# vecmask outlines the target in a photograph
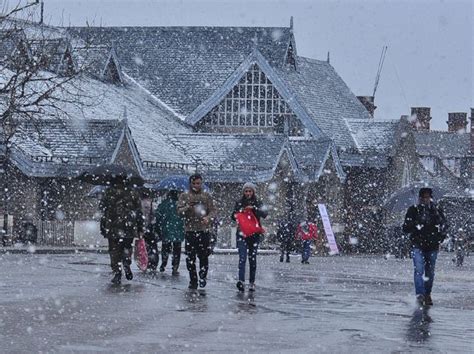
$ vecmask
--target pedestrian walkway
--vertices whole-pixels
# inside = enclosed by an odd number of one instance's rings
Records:
[[[225,254],[211,255],[208,284],[205,290],[189,291],[187,272],[182,259],[179,276],[171,276],[171,269],[153,276],[135,271],[134,279],[117,286],[111,285],[108,254],[78,253],[74,254],[1,254],[2,274],[0,278],[0,337],[3,352],[243,352],[275,352],[382,353],[405,352],[462,353],[473,352],[472,319],[474,315],[474,297],[472,290],[473,259],[468,257],[463,268],[452,265],[451,254],[441,253],[437,264],[436,285],[433,293],[434,307],[426,311],[420,311],[415,306],[413,290],[413,267],[410,259],[404,260],[371,256],[312,257],[308,265],[300,264],[300,256],[291,256],[291,263],[280,263],[278,254],[258,258],[257,292],[240,294],[235,287],[238,256]]]

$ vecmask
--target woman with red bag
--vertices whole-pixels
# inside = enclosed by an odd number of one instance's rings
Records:
[[[257,264],[257,254],[259,242],[264,231],[260,223],[260,218],[267,218],[267,213],[264,209],[262,202],[256,196],[256,186],[252,183],[248,182],[243,185],[243,195],[241,199],[236,202],[231,218],[238,223],[237,232],[237,245],[239,253],[239,273],[238,271],[239,280],[236,285],[239,291],[244,292],[246,260],[248,254],[250,272],[249,283],[249,291],[255,291],[255,280]]]
[[[305,264],[309,264],[309,259],[311,252],[311,245],[312,241],[316,241],[318,237],[318,229],[315,223],[303,221],[298,225],[296,233],[295,238],[302,241],[302,258],[301,263]]]

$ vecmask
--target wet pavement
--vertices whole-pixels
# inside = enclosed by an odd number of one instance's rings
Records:
[[[414,301],[411,260],[385,259],[380,256],[356,256],[312,257],[309,265],[302,265],[294,255],[291,263],[280,263],[276,255],[263,255],[259,257],[256,292],[240,294],[235,287],[237,255],[216,255],[211,257],[209,280],[205,290],[191,291],[187,289],[188,279],[183,258],[180,269],[182,275],[172,276],[170,271],[154,276],[135,271],[135,278],[118,286],[111,285],[107,254],[68,254],[40,255],[8,254],[0,255],[2,270],[0,277],[0,352],[260,352],[397,353],[401,352],[460,353],[474,352],[474,257],[467,258],[464,267],[456,268],[451,261],[452,254],[442,253],[438,260],[433,296],[434,306],[429,309],[417,309]]]

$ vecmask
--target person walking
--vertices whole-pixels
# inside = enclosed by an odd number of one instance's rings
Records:
[[[311,254],[311,247],[312,241],[316,241],[318,237],[318,229],[315,223],[304,221],[298,225],[297,230],[295,235],[296,239],[302,241],[302,258],[301,263],[305,264],[309,264],[309,258]]]
[[[289,263],[290,261],[290,252],[293,246],[296,229],[293,221],[289,218],[281,221],[278,225],[277,232],[277,238],[280,242],[280,262],[283,262],[285,258],[286,253],[286,262]]]
[[[147,270],[155,273],[159,260],[158,243],[157,236],[154,223],[155,223],[153,209],[153,196],[150,190],[143,188],[141,191],[141,203],[143,215],[144,223],[144,240],[145,240],[148,257],[148,261]]]
[[[197,289],[199,281],[199,287],[205,287],[207,283],[208,266],[208,259],[210,252],[210,231],[215,213],[214,203],[212,197],[207,192],[203,191],[203,179],[201,175],[197,174],[193,174],[189,179],[190,186],[189,191],[180,195],[178,201],[177,208],[178,214],[183,218],[185,234],[185,241],[186,263],[190,278],[189,289]],[[199,279],[196,269],[196,255],[199,259]]]
[[[245,288],[245,272],[247,255],[249,260],[249,268],[250,272],[249,277],[249,291],[255,291],[255,281],[257,265],[257,257],[258,247],[262,236],[259,232],[251,235],[244,235],[238,225],[236,234],[237,240],[237,245],[239,254],[238,275],[239,280],[236,285],[239,291],[243,292]],[[236,219],[236,214],[246,211],[252,212],[258,221],[259,226],[261,218],[266,218],[268,214],[264,208],[262,202],[256,197],[256,185],[250,182],[248,182],[243,185],[241,199],[236,202],[231,218],[235,221]]]
[[[143,237],[143,215],[141,207],[140,197],[137,191],[128,186],[122,181],[117,181],[114,185],[106,189],[103,197],[100,202],[100,208],[103,212],[100,222],[100,227],[102,235],[108,240],[109,251],[111,266],[114,275],[111,283],[117,284],[121,283],[122,270],[124,270],[127,281],[133,279],[133,274],[130,267],[132,254],[132,242],[135,237]]]
[[[439,251],[439,246],[446,236],[447,228],[447,223],[446,218],[441,208],[436,205],[433,200],[431,188],[421,188],[419,191],[419,203],[408,208],[403,226],[403,231],[409,234],[412,245],[412,249],[414,266],[414,281],[417,303],[422,306],[433,306],[431,294],[434,280],[436,259]]]
[[[155,226],[156,234],[160,235],[162,242],[162,252],[161,250],[162,259],[160,267],[160,272],[164,272],[168,262],[169,255],[172,251],[172,275],[180,275],[178,270],[180,262],[182,243],[184,240],[184,226],[182,218],[178,215],[177,208],[177,204],[179,196],[179,192],[175,190],[170,190],[167,194],[165,199],[159,204],[155,212]]]

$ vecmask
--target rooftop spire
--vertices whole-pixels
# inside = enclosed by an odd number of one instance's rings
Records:
[[[290,31],[293,32],[293,16],[291,16],[290,19]]]
[[[327,57],[327,63],[330,64],[330,53],[328,50]]]

